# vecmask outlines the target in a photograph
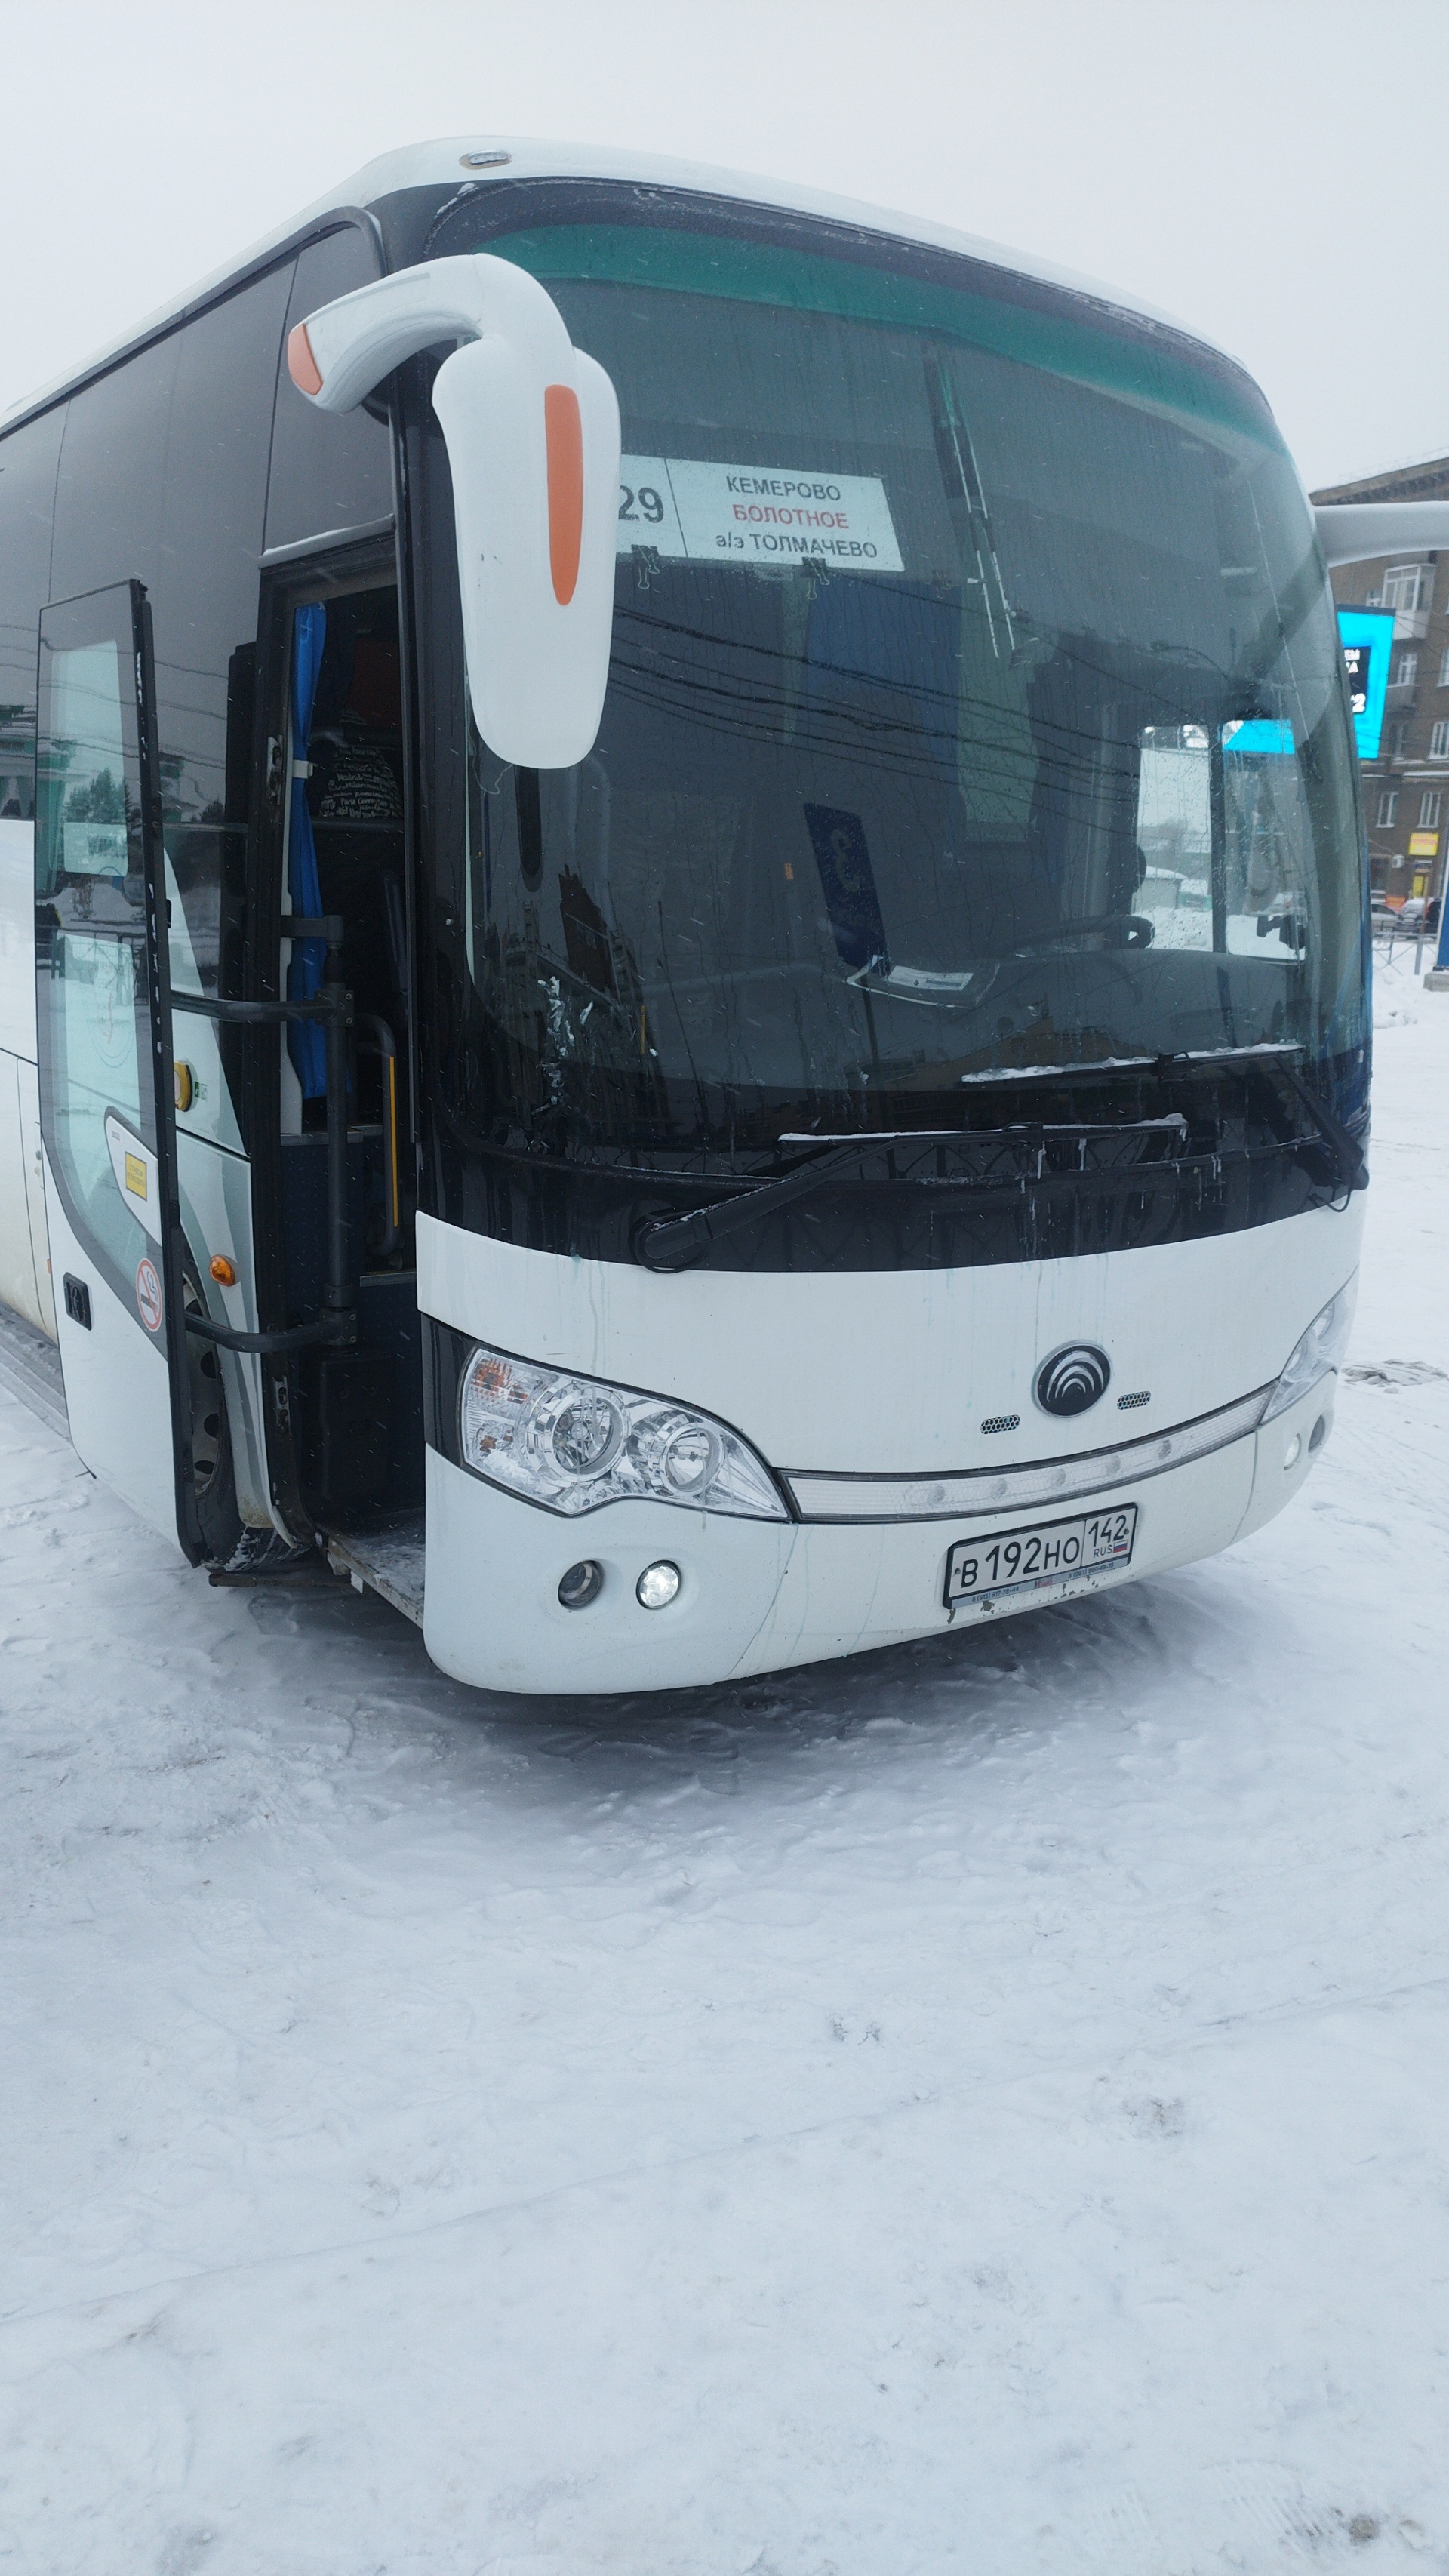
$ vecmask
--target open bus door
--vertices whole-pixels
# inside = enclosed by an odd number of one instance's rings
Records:
[[[150,612],[143,586],[131,581],[44,610],[40,627],[35,857],[38,1060],[47,1211],[59,1347],[73,1441],[84,1463],[196,1563],[203,1553],[195,1502],[172,1088],[167,918],[163,871]]]
[[[291,919],[326,956],[320,990],[305,998],[217,999],[170,983],[171,924],[161,818],[150,614],[144,587],[132,581],[47,609],[41,616],[35,854],[38,1055],[47,1206],[61,1360],[73,1441],[84,1462],[193,1562],[226,1560],[241,1525],[228,1535],[214,1489],[223,1409],[217,1353],[289,1355],[314,1344],[351,1345],[356,1333],[347,1205],[348,996],[342,979],[340,918]],[[203,1242],[187,1243],[178,1178],[176,1084],[191,1068],[179,1062],[172,1015],[273,1028],[298,1018],[321,1022],[325,1063],[325,1257],[319,1316],[298,1325],[249,1332],[207,1313]],[[268,1530],[264,1545],[286,1559],[290,1542]]]

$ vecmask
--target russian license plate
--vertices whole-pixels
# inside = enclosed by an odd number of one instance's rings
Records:
[[[947,1607],[972,1597],[1016,1588],[1049,1586],[1067,1576],[1131,1561],[1138,1506],[1132,1504],[1047,1524],[1034,1525],[955,1542],[948,1554],[944,1598]]]

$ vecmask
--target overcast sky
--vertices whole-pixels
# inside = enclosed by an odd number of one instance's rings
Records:
[[[1025,248],[1140,295],[1241,356],[1265,388],[1310,485],[1449,447],[1449,333],[1445,315],[1440,104],[1449,93],[1449,0],[803,0],[228,0],[6,0],[0,201],[9,251],[0,406],[54,377],[384,149],[438,135],[533,134],[684,155],[850,194]]]

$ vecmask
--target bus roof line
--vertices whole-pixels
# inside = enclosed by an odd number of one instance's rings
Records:
[[[0,416],[0,441],[30,420],[57,406],[135,355],[162,340],[323,234],[351,227],[366,230],[383,260],[382,230],[370,208],[339,200],[336,205],[311,210],[301,223],[266,239],[230,266],[210,274],[169,305],[157,309],[115,342],[109,343],[76,368],[16,402]]]
[[[961,255],[1025,279],[1086,297],[1125,316],[1164,327],[1238,366],[1243,363],[1186,323],[1137,297],[1041,258],[904,212],[702,163],[529,138],[466,135],[410,146],[379,156],[223,267],[211,273],[87,359],[0,414],[0,437],[177,327],[326,228],[360,222],[381,241],[374,207],[405,190],[458,183],[466,154],[507,153],[507,162],[473,175],[480,197],[497,182],[533,178],[596,180],[667,187],[758,208],[816,217]]]

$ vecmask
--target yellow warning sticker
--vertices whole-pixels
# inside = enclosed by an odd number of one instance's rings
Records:
[[[148,1184],[146,1164],[142,1158],[128,1151],[124,1154],[124,1186],[128,1192],[144,1200],[148,1197]]]

